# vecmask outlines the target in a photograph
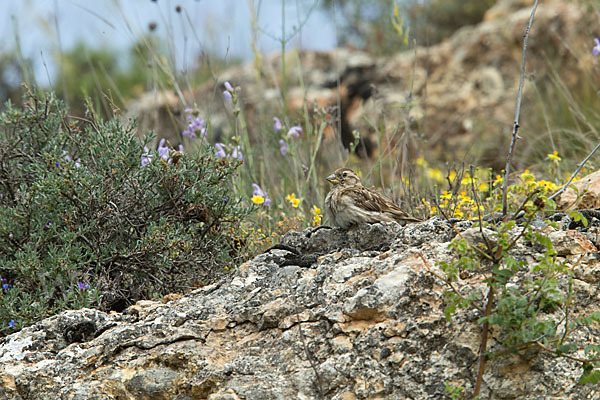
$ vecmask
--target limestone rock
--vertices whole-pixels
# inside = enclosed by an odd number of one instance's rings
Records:
[[[561,193],[556,202],[559,209],[596,209],[600,208],[600,171],[596,171],[571,184],[575,189],[569,187],[562,193]]]
[[[598,250],[590,240],[584,235],[579,232],[572,230],[566,232],[560,231],[553,232],[548,235],[558,255],[564,256],[571,255],[590,254],[599,252]]]
[[[288,233],[283,239],[290,250],[273,249],[238,267],[229,279],[207,286],[165,303],[144,300],[122,314],[86,309],[61,313],[0,340],[0,399],[220,399],[404,399],[445,398],[444,381],[464,386],[468,392],[473,390],[480,331],[477,310],[461,310],[448,322],[443,313],[443,283],[433,273],[441,274],[437,263],[451,258],[448,242],[457,234],[450,224],[435,217],[422,223],[402,227],[394,223],[362,226],[350,233],[334,229]],[[537,351],[517,356],[504,357],[487,363],[482,399],[586,398],[594,389],[576,384],[582,366],[565,359],[556,359]],[[600,280],[596,255],[588,254],[581,259],[565,258],[575,265],[573,316],[598,309],[600,296],[596,288]],[[291,252],[319,252],[310,266],[283,265]],[[540,254],[522,238],[514,251],[520,259],[532,260]],[[459,289],[468,286],[484,292],[483,282],[466,276],[455,282]],[[555,240],[567,242],[573,231],[558,231]],[[461,232],[472,225],[468,220],[454,225]],[[515,276],[510,285],[518,285],[525,276]]]

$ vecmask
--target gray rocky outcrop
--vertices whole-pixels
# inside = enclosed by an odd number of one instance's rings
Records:
[[[333,228],[286,233],[279,246],[239,266],[228,279],[196,290],[171,302],[142,301],[120,314],[87,309],[63,312],[0,340],[0,398],[9,400],[60,399],[203,399],[222,400],[245,399],[444,399],[444,381],[473,390],[480,335],[477,310],[459,311],[450,322],[443,316],[443,284],[432,272],[441,273],[435,263],[451,258],[448,242],[460,231],[468,230],[472,222],[458,222],[455,227],[435,217],[425,222],[403,227],[394,223],[369,225],[347,232]],[[582,367],[570,360],[554,358],[543,352],[532,351],[504,357],[488,362],[481,399],[583,399],[597,388],[576,384]],[[572,315],[580,315],[599,309],[600,262],[597,257],[595,226],[585,232],[553,230],[551,238],[556,247],[568,249],[560,257],[574,269]],[[515,251],[519,258],[531,263],[540,250],[521,239]],[[480,276],[463,276],[457,283],[459,290],[467,286],[484,289]],[[580,331],[576,334],[591,341],[596,331]],[[514,279],[523,279],[525,271]]]

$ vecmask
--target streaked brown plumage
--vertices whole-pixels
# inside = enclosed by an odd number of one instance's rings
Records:
[[[421,220],[411,216],[397,206],[393,201],[382,194],[364,187],[355,173],[349,168],[340,168],[326,179],[334,185],[325,200],[326,209],[334,225],[345,229],[361,223],[397,222],[403,225],[408,223],[421,222]]]

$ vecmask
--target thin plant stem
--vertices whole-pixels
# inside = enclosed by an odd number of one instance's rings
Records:
[[[536,0],[533,6],[528,24],[525,31],[524,38],[522,60],[519,87],[512,136],[510,147],[506,162],[503,186],[503,213],[504,218],[507,214],[507,204],[508,182],[510,171],[510,166],[516,142],[519,137],[518,133],[519,127],[519,120],[525,71],[527,47],[528,40],[536,9],[538,4],[538,0]]]
[[[22,52],[20,36],[19,34],[17,18],[13,15],[11,18],[13,26],[14,36],[16,49],[16,53],[20,68],[23,79],[27,87],[33,87],[34,79],[30,75],[28,66]]]
[[[486,349],[487,351],[487,344],[489,329],[489,323],[485,321],[482,327],[482,337],[479,352],[478,372],[474,392],[474,397],[478,396],[480,391],[487,358]],[[487,298],[487,302],[484,315],[486,317],[491,314],[494,298],[495,288],[493,284],[489,288]]]
[[[569,331],[568,327],[569,325],[569,317],[570,307],[573,296],[573,283],[572,278],[570,278],[568,284],[568,294],[566,303],[565,318],[565,328],[563,334],[559,342],[560,345],[563,345],[566,339],[567,335]]]
[[[281,92],[283,108],[283,114],[287,116],[287,106],[286,101],[287,89],[286,66],[286,59],[285,49],[287,41],[285,31],[285,0],[281,0],[282,14],[282,30],[280,42],[281,46],[281,71],[282,75],[281,84]]]
[[[491,254],[493,247],[490,242],[487,236],[483,230],[483,224],[481,212],[480,207],[481,203],[477,192],[474,185],[474,178],[475,174],[474,171],[473,166],[470,166],[470,172],[471,180],[470,178],[471,187],[475,201],[476,206],[477,208],[479,229],[480,233],[484,240],[487,249],[489,254]]]
[[[600,143],[598,143],[595,148],[591,151],[583,161],[577,165],[577,168],[566,183],[556,192],[547,199],[553,199],[564,191],[571,183],[576,176],[587,162],[595,153],[600,147]]]

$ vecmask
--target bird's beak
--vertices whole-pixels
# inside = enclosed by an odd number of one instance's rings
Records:
[[[327,181],[334,185],[337,185],[339,183],[339,179],[336,178],[335,174],[332,174],[326,178]]]

